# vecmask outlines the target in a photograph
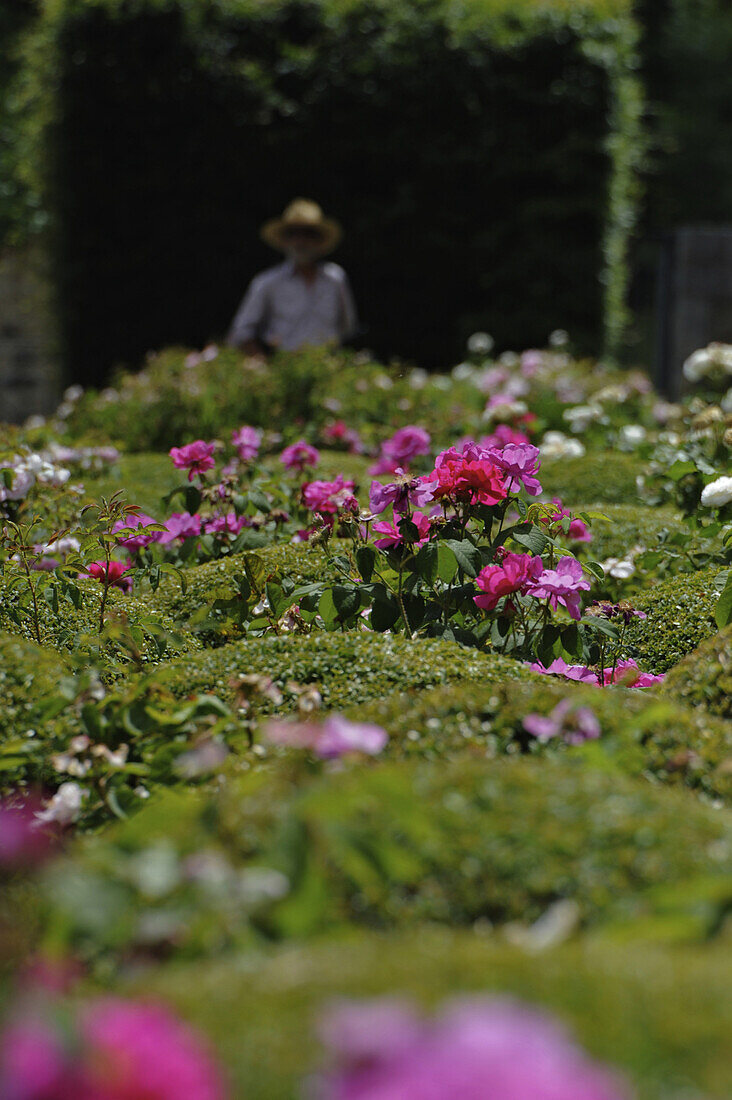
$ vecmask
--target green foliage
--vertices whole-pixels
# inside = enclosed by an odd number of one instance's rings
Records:
[[[235,578],[243,573],[246,561],[258,561],[261,565],[264,579],[276,573],[286,576],[298,587],[324,580],[335,580],[338,574],[322,548],[306,544],[277,544],[259,549],[253,554],[238,554],[199,565],[182,571],[182,583],[175,577],[167,578],[150,600],[157,609],[177,622],[182,622],[194,628],[204,628],[207,633],[213,632],[219,645],[240,633],[237,627],[237,608],[240,603],[239,590]]]
[[[559,496],[567,507],[600,503],[629,504],[638,497],[635,478],[639,471],[638,458],[631,454],[603,450],[589,453],[582,457],[561,458],[542,462],[540,479],[545,492],[551,496]]]
[[[638,1100],[662,1100],[673,1095],[680,1081],[699,1096],[724,1097],[730,1076],[728,1021],[732,1008],[732,960],[728,942],[679,952],[678,948],[644,943],[617,945],[585,939],[531,954],[486,933],[429,928],[396,935],[368,934],[328,943],[293,945],[249,956],[245,963],[231,960],[156,968],[123,988],[169,1001],[209,1035],[233,1076],[234,1091],[252,1100],[290,1100],[298,1092],[304,1068],[315,1070],[320,1064],[313,1045],[322,1008],[335,998],[403,994],[430,1008],[444,998],[462,994],[508,994],[543,1006],[563,1019],[580,1042],[598,1058],[629,1073],[637,1090]]]
[[[371,347],[437,364],[455,357],[469,331],[487,326],[501,343],[542,342],[560,317],[581,345],[596,341],[602,329],[614,347],[624,326],[625,253],[637,206],[634,181],[640,146],[640,92],[634,75],[636,30],[624,1],[578,5],[546,3],[459,5],[448,0],[380,4],[295,2],[216,4],[66,0],[46,5],[27,46],[14,117],[20,155],[17,172],[51,218],[62,335],[68,367],[87,382],[117,361],[138,361],[144,351],[179,338],[198,346],[226,328],[245,283],[272,255],[256,244],[258,225],[300,190],[305,167],[312,191],[348,226],[341,259],[352,272]],[[457,170],[460,181],[460,209],[444,204]],[[105,143],[107,134],[127,133],[131,118],[145,120],[124,142]],[[436,296],[443,307],[428,317],[422,303]],[[200,213],[199,195],[215,193],[217,201]],[[402,180],[400,193],[384,205],[394,177]]]
[[[732,719],[732,625],[709,638],[683,660],[670,672],[665,684],[667,690],[688,704],[706,708],[709,712]],[[726,759],[726,772],[732,775],[732,752]]]
[[[194,649],[201,644],[195,637],[178,629],[172,618],[151,608],[146,600],[124,594],[115,589],[109,589],[107,603],[110,631],[103,640],[99,634],[99,618],[103,587],[95,581],[78,581],[74,587],[74,599],[62,597],[55,606],[44,598],[38,601],[41,644],[62,652],[74,650],[104,659],[129,655],[129,646],[124,640],[131,630],[136,637],[128,638],[143,661],[157,661],[164,653],[177,654],[189,648]],[[28,639],[34,639],[34,626],[28,615],[18,613],[23,596],[18,586],[11,588],[6,574],[0,574],[0,630]]]
[[[657,544],[659,534],[664,530],[677,531],[680,527],[680,521],[677,513],[671,509],[640,507],[631,503],[611,504],[603,501],[602,511],[611,519],[611,523],[597,521],[591,525],[592,541],[586,549],[592,558],[601,562],[610,557],[621,558],[634,547],[640,545],[650,549]],[[575,502],[574,509],[578,510],[581,502]],[[606,456],[606,461],[612,456]]]
[[[128,952],[176,948],[185,953],[209,953],[259,937],[298,938],[352,925],[388,929],[423,922],[457,925],[516,920],[531,923],[560,898],[576,901],[583,925],[625,928],[634,921],[651,919],[659,906],[651,887],[689,886],[702,875],[726,898],[732,879],[732,831],[728,813],[689,802],[685,796],[573,763],[544,760],[488,760],[468,754],[449,762],[406,761],[363,764],[313,776],[293,761],[233,778],[212,795],[166,791],[131,820],[76,845],[73,857],[52,869],[49,886],[55,914],[50,928],[87,956],[107,955],[121,963]],[[682,928],[686,936],[713,935],[716,927],[711,909],[706,924],[698,919]],[[137,916],[146,912],[147,943]],[[205,869],[218,867],[216,880]]]
[[[636,659],[642,667],[656,673],[665,672],[718,630],[713,616],[719,595],[714,582],[720,570],[715,566],[694,574],[683,574],[657,584],[634,598],[634,605],[648,616],[643,620],[634,620],[628,628],[626,635],[627,655]]]
[[[2,701],[0,708],[0,740],[4,742],[11,738],[23,736],[38,736],[45,701],[57,690],[60,680],[71,672],[66,660],[49,649],[39,646],[27,639],[3,632],[0,636],[0,697]]]
[[[463,679],[500,678],[518,679],[535,676],[519,663],[509,659],[468,650],[453,642],[425,639],[412,642],[402,637],[350,632],[343,634],[269,636],[238,641],[217,649],[192,653],[168,663],[159,674],[173,691],[181,695],[193,690],[211,691],[222,698],[233,698],[230,680],[238,674],[258,673],[269,676],[282,686],[288,681],[318,686],[325,707],[339,709],[398,690],[421,688]]]
[[[600,768],[638,777],[651,776],[666,784],[687,786],[711,798],[732,798],[732,724],[699,707],[679,706],[677,701],[636,689],[586,687],[555,677],[509,680],[494,675],[490,681],[461,682],[406,695],[397,694],[352,707],[348,715],[355,720],[377,723],[390,732],[389,755],[434,760],[448,760],[467,748],[490,758],[527,753],[539,756],[568,754]],[[570,700],[575,707],[590,707],[600,723],[601,739],[572,747],[559,736],[543,744],[526,732],[522,721],[528,713],[549,715],[561,700]],[[705,703],[701,692],[687,701]]]

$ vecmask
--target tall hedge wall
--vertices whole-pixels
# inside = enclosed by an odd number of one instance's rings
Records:
[[[503,347],[538,343],[558,324],[568,328],[581,346],[597,350],[603,332],[615,341],[622,327],[626,237],[634,218],[633,169],[637,154],[639,97],[633,76],[634,28],[624,0],[575,3],[427,0],[49,0],[27,51],[31,61],[43,51],[41,71],[25,75],[25,124],[39,141],[44,168],[37,185],[51,216],[58,302],[67,367],[75,379],[97,381],[115,361],[136,362],[147,349],[173,342],[199,344],[222,335],[251,276],[277,258],[258,241],[258,226],[297,193],[315,197],[346,226],[346,239],[336,255],[352,276],[369,347],[436,366],[456,359],[468,332],[487,327]]]
[[[649,162],[648,195],[643,223],[648,233],[655,233],[685,224],[732,223],[732,117],[729,110],[732,97],[732,7],[727,0],[636,0],[637,13],[643,27],[642,51],[644,80],[646,84],[654,136]]]

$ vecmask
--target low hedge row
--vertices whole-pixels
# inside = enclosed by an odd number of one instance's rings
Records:
[[[356,632],[341,634],[315,634],[307,636],[271,636],[236,641],[218,649],[190,653],[170,662],[158,675],[174,693],[182,696],[194,691],[209,691],[224,699],[234,699],[230,679],[241,673],[257,673],[269,676],[283,687],[288,681],[317,685],[326,708],[339,709],[395,692],[429,687],[453,681],[472,680],[493,681],[532,679],[537,677],[517,661],[464,648],[456,643],[441,640],[423,639],[413,642],[399,636]]]
[[[714,714],[732,719],[732,625],[714,635],[692,652],[671,671],[666,682],[668,692],[690,705],[703,707]],[[732,774],[732,752],[727,759],[727,770]]]
[[[541,467],[540,480],[545,493],[552,497],[559,496],[568,507],[598,503],[628,504],[638,498],[636,479],[639,469],[638,459],[632,454],[604,451],[598,452],[589,452],[582,457],[573,457],[544,460]]]
[[[95,580],[80,584],[81,602],[78,608],[68,601],[60,601],[56,611],[43,599],[38,598],[39,626],[42,645],[63,652],[72,650],[91,653],[99,649],[99,617],[102,588]],[[146,600],[123,594],[115,589],[109,589],[105,620],[115,619],[133,629],[141,629],[143,642],[140,656],[143,661],[159,660],[163,652],[169,655],[200,647],[200,642],[193,635],[178,627],[171,617],[150,606]],[[11,588],[4,577],[0,575],[0,630],[30,640],[35,640],[35,624],[27,614],[23,614],[17,623],[14,618],[18,608],[19,590]],[[99,656],[119,654],[120,648],[111,641],[101,648]]]
[[[61,655],[18,636],[0,632],[0,740],[5,741],[11,737],[38,736],[44,703],[58,690],[60,680],[70,672],[69,666]]]
[[[485,760],[468,753],[452,761],[392,761],[361,763],[315,774],[294,759],[254,771],[235,770],[212,796],[192,791],[163,791],[132,819],[73,846],[71,857],[52,868],[47,882],[53,915],[48,935],[63,940],[90,960],[104,956],[117,963],[151,953],[209,954],[259,938],[285,939],[316,935],[348,926],[395,928],[427,921],[451,926],[537,920],[556,900],[573,899],[583,925],[611,924],[632,932],[632,922],[659,919],[658,900],[650,888],[677,889],[668,936],[712,934],[718,917],[715,904],[701,904],[711,891],[720,903],[729,896],[732,867],[732,815],[690,801],[686,796],[567,760]]]
[[[639,545],[651,550],[657,543],[657,536],[665,529],[675,530],[681,528],[677,513],[671,509],[643,507],[631,504],[611,504],[604,502],[601,510],[612,522],[608,523],[596,519],[591,525],[592,541],[587,547],[588,555],[595,560],[602,561],[610,557],[622,558],[634,547]],[[575,503],[573,507],[579,511],[580,505]]]
[[[412,694],[397,694],[352,707],[348,713],[352,719],[380,724],[390,733],[389,755],[435,760],[448,759],[468,748],[484,757],[560,754],[580,757],[588,764],[636,776],[650,776],[667,784],[688,786],[711,798],[732,799],[732,724],[700,707],[679,706],[677,702],[635,689],[586,687],[552,677],[542,677],[541,681],[502,680],[496,676],[490,683],[454,683]],[[601,739],[573,747],[559,737],[542,744],[524,730],[523,719],[529,714],[549,715],[563,698],[592,710],[601,725]]]
[[[646,614],[646,619],[633,621],[627,630],[626,639],[627,655],[637,659],[642,666],[655,673],[665,672],[717,631],[713,613],[719,594],[713,585],[720,568],[713,566],[693,574],[681,574],[653,586],[634,598],[635,607]]]
[[[220,644],[239,633],[227,609],[211,607],[216,600],[225,602],[237,599],[238,591],[233,577],[244,572],[245,562],[253,557],[262,563],[268,576],[279,572],[299,586],[329,579],[335,581],[338,574],[321,547],[304,544],[296,545],[281,543],[261,548],[256,551],[233,555],[189,568],[183,571],[183,583],[172,575],[165,576],[158,590],[149,596],[151,603],[162,613],[185,625],[208,606],[211,610],[207,617],[207,640]]]

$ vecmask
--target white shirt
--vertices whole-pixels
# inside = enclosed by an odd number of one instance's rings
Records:
[[[288,260],[261,273],[253,279],[235,315],[227,337],[227,344],[238,346],[251,339],[259,339],[267,344],[291,351],[303,346],[340,342],[354,333],[357,326],[356,311],[348,279],[344,270],[336,263],[326,262],[317,265],[315,278],[310,282],[297,273],[293,262]]]

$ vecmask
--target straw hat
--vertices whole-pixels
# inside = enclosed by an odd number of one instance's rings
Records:
[[[340,225],[336,221],[324,217],[322,210],[317,203],[298,197],[288,205],[281,217],[269,220],[263,226],[260,233],[261,238],[268,244],[277,249],[283,251],[287,249],[286,230],[294,226],[318,230],[322,238],[322,243],[319,249],[321,255],[333,250],[341,238],[342,233]]]

